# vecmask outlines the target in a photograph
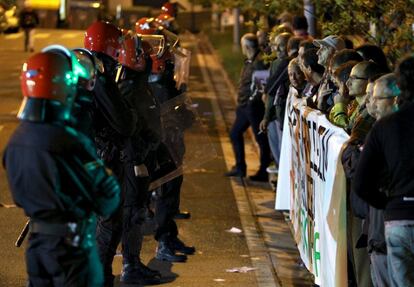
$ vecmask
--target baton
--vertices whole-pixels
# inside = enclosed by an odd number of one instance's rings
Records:
[[[20,234],[17,239],[15,243],[16,248],[21,246],[29,231],[30,218],[26,223]]]

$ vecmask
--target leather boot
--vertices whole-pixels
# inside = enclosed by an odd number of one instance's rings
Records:
[[[194,246],[188,246],[182,241],[177,237],[173,237],[171,238],[170,239],[170,243],[174,250],[187,255],[192,255],[194,254],[196,249],[195,248]]]
[[[122,283],[131,284],[147,285],[154,284],[161,284],[161,275],[159,271],[153,270],[149,268],[141,262],[140,262],[128,263],[123,263],[123,268],[121,273],[120,280]]]
[[[175,262],[184,262],[188,259],[186,255],[176,254],[168,239],[163,239],[159,241],[158,247],[156,251],[156,259],[164,261]]]

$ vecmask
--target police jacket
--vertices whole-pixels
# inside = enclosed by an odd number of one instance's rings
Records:
[[[399,111],[380,120],[375,124],[368,135],[364,145],[354,179],[354,191],[362,198],[376,208],[385,209],[384,217],[385,221],[394,220],[414,220],[414,176],[414,163],[412,156],[414,153],[414,104],[410,103]],[[389,177],[389,184],[387,194],[381,193],[380,189],[382,182],[379,180],[382,176],[384,169],[387,177]]]
[[[34,219],[52,223],[59,223],[76,222],[86,218],[93,212],[103,216],[110,215],[118,207],[120,188],[114,177],[108,175],[102,162],[97,159],[93,143],[86,137],[69,128],[49,123],[43,123],[24,121],[19,125],[10,139],[4,153],[3,161],[14,202],[20,207],[24,209],[26,215]]]
[[[96,108],[94,115],[94,128],[95,140],[99,155],[107,163],[109,163],[118,157],[119,150],[123,147],[125,138],[129,137],[133,135],[137,126],[137,118],[136,113],[130,105],[125,100],[121,95],[115,81],[115,75],[118,63],[110,57],[102,53],[95,54],[104,63],[104,73],[98,72],[97,79],[94,90],[94,101]]]
[[[150,119],[160,122],[159,117],[157,120],[157,114],[151,116],[151,107],[157,104],[151,99],[154,99],[147,83],[147,74],[143,72],[138,72],[126,67],[120,67],[122,70],[121,75],[118,80],[118,85],[121,96],[136,113],[138,119],[134,134],[128,140],[128,142],[123,150],[123,154],[124,160],[132,162],[137,165],[143,163],[149,152],[156,150],[160,142],[160,132],[151,129],[149,122]]]

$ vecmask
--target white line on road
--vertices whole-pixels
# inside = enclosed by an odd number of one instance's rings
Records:
[[[3,37],[6,39],[17,39],[22,37],[23,35],[23,33],[14,33],[16,34],[12,34],[6,35]]]
[[[59,38],[64,39],[70,39],[80,37],[81,34],[79,33],[68,33],[64,34]]]
[[[34,38],[37,39],[45,39],[50,37],[52,35],[49,33],[35,33]]]

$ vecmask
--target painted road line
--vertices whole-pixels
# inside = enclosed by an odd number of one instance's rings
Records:
[[[64,39],[69,39],[81,37],[83,36],[83,33],[66,33],[60,36],[62,37],[59,38]]]
[[[45,39],[50,37],[52,35],[49,33],[35,33],[34,38],[37,39]]]
[[[4,36],[5,39],[11,40],[20,38],[24,35],[23,34],[21,31],[20,33],[10,34]]]
[[[263,258],[263,260],[252,260],[253,267],[258,268],[254,271],[256,276],[258,287],[277,287],[281,286],[273,267],[271,259],[262,237],[258,232],[258,229],[250,207],[244,186],[239,186],[234,180],[230,180],[231,184],[238,208],[242,225],[249,251],[251,257],[255,257]],[[211,77],[207,69],[207,66],[214,65],[215,61],[211,61],[208,54],[202,54],[200,50],[197,55],[204,82],[209,90],[205,98],[210,98],[214,114],[218,122],[225,122],[217,99],[216,92],[212,90],[213,85]],[[222,148],[227,169],[230,170],[232,161],[229,157],[233,152],[232,147],[225,129],[217,129],[220,139],[220,143]]]

